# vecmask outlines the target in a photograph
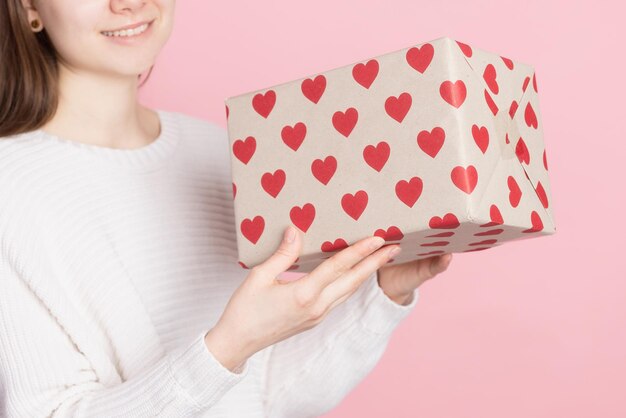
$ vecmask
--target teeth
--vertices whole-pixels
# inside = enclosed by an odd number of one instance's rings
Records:
[[[118,31],[108,32],[110,31],[102,32],[100,32],[106,36],[113,37],[124,37],[135,36],[142,33],[146,30],[149,25],[147,22],[146,24],[145,24],[134,29],[131,29]]]

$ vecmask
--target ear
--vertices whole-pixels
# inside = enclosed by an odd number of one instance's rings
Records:
[[[43,23],[39,13],[34,6],[35,0],[21,0],[26,12],[26,19],[29,23],[35,20],[39,20],[39,28],[34,31],[41,31],[43,27]]]
[[[39,13],[35,7],[34,2],[34,0],[21,0],[23,6],[26,10],[27,14],[27,17],[29,21],[35,18],[41,19],[40,18]]]

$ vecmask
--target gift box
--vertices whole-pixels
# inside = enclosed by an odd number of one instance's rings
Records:
[[[534,67],[447,37],[441,38],[284,83],[225,99],[239,262],[243,268],[251,268],[267,259],[279,247],[284,229],[290,222],[305,233],[301,255],[290,270],[308,272],[335,253],[367,236],[379,235],[389,244],[399,243],[404,251],[389,263],[400,263],[450,252],[482,251],[512,241],[554,234],[555,228],[536,76]]]

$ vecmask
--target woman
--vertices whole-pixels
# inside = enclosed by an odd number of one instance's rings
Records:
[[[238,266],[227,132],[216,124],[176,112],[148,109],[137,102],[140,75],[151,68],[172,30],[175,0],[6,0],[0,3],[0,310],[0,412],[9,417],[78,416],[119,417],[177,416],[287,417],[316,416],[331,410],[371,371],[383,353],[393,330],[415,307],[418,286],[447,268],[451,255],[384,267],[396,245],[381,247],[380,237],[367,237],[342,250],[297,281],[281,282],[275,278],[296,262],[304,237],[291,227],[274,255],[249,271]]]

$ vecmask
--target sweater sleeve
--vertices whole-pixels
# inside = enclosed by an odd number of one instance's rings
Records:
[[[233,372],[224,367],[210,352],[204,343],[204,336],[208,330],[200,333],[188,345],[169,352],[148,370],[115,386],[105,387],[98,379],[87,358],[80,352],[60,325],[21,278],[14,267],[0,252],[0,416],[5,417],[147,417],[162,416],[173,417],[194,416],[209,409],[248,373],[248,362]]]
[[[333,409],[368,375],[382,357],[392,333],[404,318],[413,310],[418,298],[418,289],[414,290],[413,297],[408,305],[400,305],[389,298],[378,285],[378,278],[375,272],[345,301],[333,309],[321,323],[310,329],[271,346],[267,356],[264,396],[266,415],[275,418],[290,418],[319,416]]]

